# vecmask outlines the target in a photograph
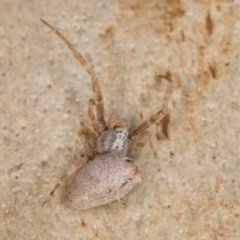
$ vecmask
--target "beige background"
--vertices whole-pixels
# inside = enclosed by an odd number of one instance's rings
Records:
[[[139,0],[125,1],[40,1],[13,1],[1,0],[0,5],[0,184],[0,223],[1,239],[72,239],[207,239],[240,239],[240,152],[239,148],[240,134],[239,114],[240,108],[240,1],[223,0],[213,1],[164,0],[148,1]],[[107,117],[113,111],[129,119],[133,127],[159,108],[166,85],[164,81],[159,81],[155,75],[170,73],[176,85],[170,112],[169,139],[161,140],[164,135],[156,133],[161,130],[152,125],[150,143],[144,149],[130,153],[141,171],[145,174],[146,179],[133,190],[124,201],[85,211],[76,210],[67,203],[65,198],[71,178],[58,191],[54,200],[41,209],[41,204],[59,177],[77,160],[78,151],[91,136],[89,122],[87,116],[87,103],[91,95],[90,79],[58,37],[39,21],[41,17],[59,29],[81,52],[91,64],[100,77]]]

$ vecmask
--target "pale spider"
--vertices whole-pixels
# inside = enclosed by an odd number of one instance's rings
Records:
[[[107,122],[105,122],[104,115],[104,109],[103,100],[98,78],[93,70],[84,58],[64,36],[57,30],[45,21],[41,19],[41,21],[57,34],[65,43],[70,49],[77,60],[91,77],[93,94],[93,98],[89,100],[88,115],[97,138],[96,147],[87,146],[93,151],[90,157],[84,156],[69,169],[58,181],[54,188],[50,193],[50,197],[53,197],[55,192],[62,182],[77,169],[78,170],[69,191],[68,198],[75,207],[81,209],[88,209],[110,203],[116,200],[120,200],[138,183],[144,179],[143,175],[127,155],[128,148],[132,148],[143,147],[146,143],[148,139],[148,133],[146,130],[149,126],[158,122],[168,113],[168,105],[172,95],[174,87],[173,81],[167,77],[161,76],[169,81],[169,83],[163,99],[162,108],[148,119],[133,129],[129,133],[129,121],[115,113],[111,114]],[[141,133],[140,141],[135,142],[131,140],[139,134]]]

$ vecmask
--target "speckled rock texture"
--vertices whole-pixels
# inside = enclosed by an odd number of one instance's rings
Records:
[[[0,0],[0,138],[0,240],[34,240],[117,239],[140,240],[144,239],[183,240],[201,239],[208,240],[240,240],[240,234],[240,75],[240,1],[222,0],[208,1],[168,0],[90,1],[14,1]],[[62,41],[41,22],[41,17],[61,31],[87,59],[99,76],[104,99],[106,117],[113,111],[128,119],[133,127],[159,109],[167,84],[156,77],[157,73],[170,75],[176,85],[169,116],[163,129],[160,124],[150,128],[150,140],[146,147],[138,151],[131,151],[130,156],[146,179],[136,186],[123,201],[84,211],[74,209],[65,198],[73,176],[57,191],[56,197],[42,209],[41,205],[59,177],[79,158],[79,151],[86,142],[95,141],[87,115],[88,100],[92,95],[89,77],[77,62]]]

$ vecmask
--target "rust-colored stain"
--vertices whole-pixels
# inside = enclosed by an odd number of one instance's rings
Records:
[[[208,12],[206,19],[206,29],[209,36],[211,36],[213,34],[214,30],[214,24],[210,14],[210,12]]]
[[[81,226],[83,227],[87,227],[87,225],[85,221],[84,220],[83,218],[81,221]]]
[[[216,79],[217,77],[217,71],[214,65],[209,65],[209,70],[213,78]]]
[[[141,24],[135,27],[143,28],[151,26],[157,34],[160,34],[173,31],[178,23],[178,19],[179,19],[186,13],[182,5],[180,0],[174,0],[166,1],[168,0],[160,1],[157,0],[153,1],[138,0],[132,4],[128,4],[122,1],[119,1],[119,7],[122,12],[124,16],[118,19],[120,23],[125,23],[132,20],[135,21],[138,19],[145,20],[147,15],[149,20],[145,22],[141,21]]]

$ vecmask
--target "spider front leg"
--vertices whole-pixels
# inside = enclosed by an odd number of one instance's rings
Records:
[[[99,137],[101,133],[99,124],[98,123],[95,117],[95,115],[93,111],[93,107],[95,106],[95,102],[94,99],[90,99],[89,101],[88,112],[88,116],[91,122],[93,129],[97,136],[98,137]]]
[[[169,82],[168,86],[163,99],[162,108],[156,113],[152,115],[149,119],[145,121],[141,124],[135,128],[131,131],[128,138],[131,139],[138,135],[139,134],[144,131],[150,126],[155,123],[161,120],[168,112],[168,106],[171,99],[174,88],[174,84],[172,80],[169,78],[165,76],[160,75],[158,76],[167,79]]]
[[[67,177],[71,175],[73,172],[82,167],[85,165],[89,158],[85,157],[81,157],[83,158],[80,158],[80,160],[73,164],[70,168],[65,174],[61,176],[56,184],[49,194],[49,198],[47,200],[46,199],[42,205],[43,206],[50,200],[54,197],[54,194],[55,192],[61,184],[65,181]]]
[[[101,133],[106,130],[107,127],[105,122],[104,115],[104,108],[103,99],[100,86],[99,84],[99,80],[96,74],[92,68],[84,58],[67,39],[67,38],[51,25],[42,19],[41,20],[42,22],[58,35],[67,46],[70,50],[75,58],[80,63],[91,78],[92,85],[93,97],[95,103],[96,109],[96,116],[99,126],[100,130],[99,128],[100,133]]]
[[[149,135],[150,135],[148,131],[143,131],[145,132],[142,132],[138,141],[134,142],[129,142],[128,148],[143,148],[147,143],[149,139]]]
[[[109,118],[107,122],[107,125],[109,129],[113,129],[113,128],[118,126],[119,127],[124,127],[129,128],[129,124],[130,125],[128,120],[119,116],[118,114],[114,113],[112,113]]]

